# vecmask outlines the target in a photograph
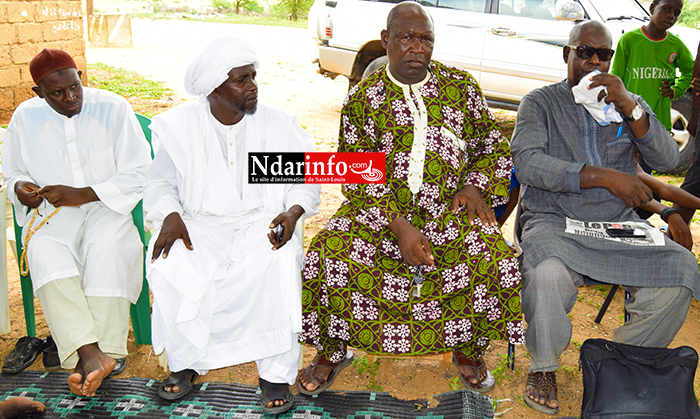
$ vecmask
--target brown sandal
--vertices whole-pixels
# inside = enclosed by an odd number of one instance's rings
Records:
[[[299,372],[296,386],[299,392],[306,395],[315,395],[319,394],[330,387],[340,371],[352,363],[354,359],[354,354],[348,351],[345,358],[340,362],[336,364],[329,361],[321,355],[317,355],[304,369]],[[319,386],[314,390],[307,390],[301,380],[302,375],[308,377],[307,383],[316,382]],[[320,369],[330,370],[326,379],[320,373]]]
[[[553,415],[559,412],[559,407],[550,407],[547,403],[552,400],[558,401],[558,391],[555,372],[530,372],[527,377],[526,390],[524,394],[524,402],[530,407],[538,411]],[[532,387],[538,394],[537,398],[544,396],[545,398],[545,404],[542,404],[528,396],[527,391],[527,387]]]
[[[460,378],[461,383],[467,388],[480,393],[486,393],[491,391],[495,386],[495,379],[487,368],[484,360],[482,356],[480,356],[475,360],[468,358],[460,350],[454,350],[452,361],[457,368]],[[466,375],[462,373],[461,366],[466,366],[472,369],[475,374]],[[484,370],[486,371],[485,377],[482,381],[481,376]],[[472,380],[478,380],[478,383],[473,383]]]

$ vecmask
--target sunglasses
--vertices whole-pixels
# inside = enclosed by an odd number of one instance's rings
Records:
[[[597,55],[599,60],[604,61],[610,61],[614,53],[614,49],[602,48],[595,48],[588,46],[578,46],[568,45],[569,48],[576,51],[576,54],[578,58],[587,60],[593,57],[594,54]]]

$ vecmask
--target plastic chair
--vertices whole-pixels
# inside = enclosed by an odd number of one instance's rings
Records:
[[[137,303],[131,305],[130,312],[135,341],[136,345],[151,344],[151,318],[149,290],[145,275],[145,255],[150,233],[144,230],[142,202],[140,201],[132,211],[133,222],[137,229],[144,247],[144,270],[142,290]],[[21,288],[27,335],[32,337],[36,337],[36,330],[33,289],[30,274],[24,277],[20,274]],[[22,229],[17,223],[13,206],[13,216],[18,264],[20,263],[19,257],[22,253],[23,247]],[[141,115],[135,114],[150,146],[151,142],[150,119]],[[151,147],[151,156],[153,159],[153,152]]]

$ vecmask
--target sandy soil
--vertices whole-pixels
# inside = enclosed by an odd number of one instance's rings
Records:
[[[302,126],[316,138],[319,151],[332,151],[337,137],[341,104],[348,82],[340,77],[334,81],[324,78],[317,74],[310,60],[294,60],[280,54],[261,57],[264,65],[258,75],[262,100],[279,106],[297,115]],[[422,399],[416,403],[426,406],[436,402],[431,397],[460,387],[455,368],[433,360],[380,358],[375,365],[370,364],[362,351],[356,351],[359,363],[342,371],[332,388],[336,390],[383,390],[403,399]],[[573,335],[571,343],[561,358],[562,367],[558,374],[561,410],[557,416],[579,416],[582,393],[582,381],[578,366],[579,346],[586,338],[611,338],[613,329],[622,324],[623,300],[622,291],[618,293],[600,325],[592,322],[609,288],[581,287],[578,301],[572,313]],[[516,348],[516,367],[514,372],[505,367],[506,343],[494,341],[486,354],[487,364],[498,380],[498,386],[490,395],[497,406],[495,411],[505,418],[544,418],[552,416],[537,413],[523,404],[522,398],[529,361],[525,347]],[[0,357],[5,357],[25,331],[15,255],[8,249],[9,290],[11,307],[12,333],[0,337]],[[120,377],[146,377],[162,379],[168,375],[158,364],[157,357],[149,345],[136,346],[130,336],[127,370]],[[323,189],[321,213],[306,221],[306,243],[325,223],[342,201],[338,186],[325,185]],[[199,380],[233,382],[257,385],[257,375],[254,363],[213,371]],[[700,349],[700,303],[693,301],[691,310],[683,327],[671,346],[688,345]],[[87,51],[89,62],[101,61],[113,65],[120,65],[108,59],[111,53],[114,61],[123,61],[122,66],[133,69],[131,55],[138,51],[104,49]],[[514,113],[494,110],[505,135],[510,138],[514,121]],[[157,113],[183,100],[182,95],[176,94],[172,99],[152,104]],[[49,333],[36,300],[38,336],[43,337]],[[306,346],[304,353],[304,365],[313,357],[315,350]],[[506,237],[512,238],[512,218],[503,230]],[[40,370],[43,366],[38,359],[31,368]],[[700,229],[694,224],[693,231],[695,237],[700,237]],[[150,105],[138,100],[141,109]],[[700,248],[700,242],[696,239],[696,248]]]

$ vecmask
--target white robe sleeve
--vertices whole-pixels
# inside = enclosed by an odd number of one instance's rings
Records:
[[[142,197],[142,187],[146,173],[151,163],[149,147],[142,130],[128,102],[124,99],[115,107],[111,120],[111,125],[114,144],[114,156],[117,168],[117,173],[104,181],[90,185],[100,200],[108,207],[118,213],[125,214],[130,213]]]
[[[16,195],[14,188],[16,183],[20,181],[25,181],[35,183],[34,179],[30,176],[24,163],[20,145],[20,136],[17,130],[17,124],[13,124],[12,120],[6,132],[2,146],[2,173],[7,182],[7,195],[14,207],[16,220],[19,226],[24,226],[26,219],[26,214],[29,208],[20,203]]]
[[[296,184],[291,187],[285,197],[284,203],[286,211],[295,205],[299,205],[305,210],[305,217],[310,217],[318,213],[318,207],[321,201],[321,186],[317,184]],[[287,131],[287,144],[297,144],[296,149],[289,151],[298,151],[311,152],[315,151],[315,145],[314,138],[303,129],[297,121],[296,117],[292,117],[290,125]]]
[[[170,156],[164,148],[160,148],[157,153],[147,175],[144,185],[144,205],[145,219],[152,222],[156,228],[159,228],[166,216],[174,212],[176,212],[182,216],[183,210],[179,198],[177,184],[177,169]]]

